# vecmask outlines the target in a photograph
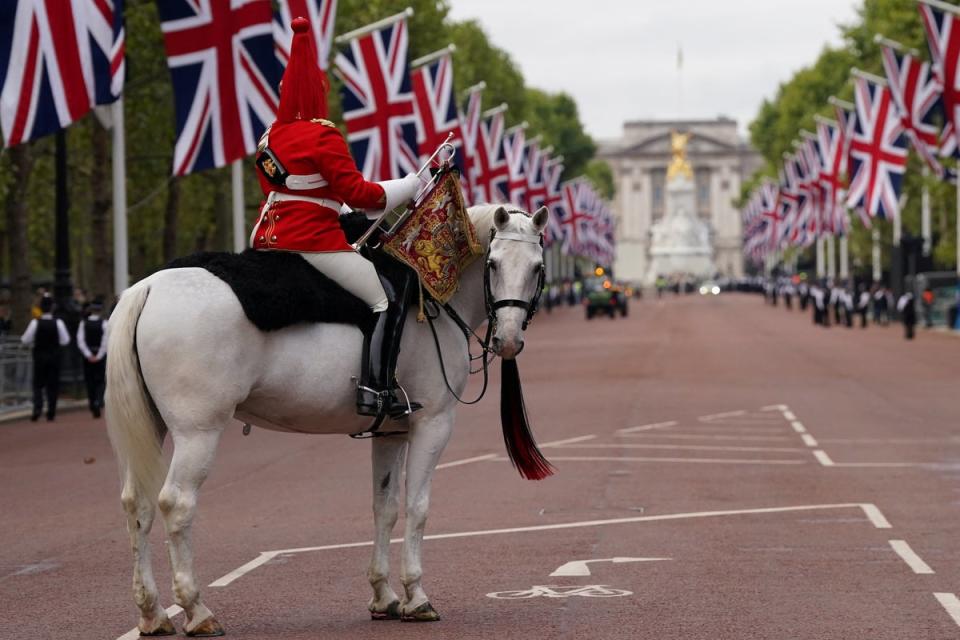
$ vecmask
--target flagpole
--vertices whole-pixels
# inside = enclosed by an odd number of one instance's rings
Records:
[[[846,281],[849,277],[849,246],[847,234],[845,234],[840,237],[839,247],[840,251],[840,278]]]
[[[362,36],[392,25],[404,19],[414,15],[414,10],[408,6],[404,11],[338,36],[333,40],[337,44],[342,44]]]
[[[922,168],[923,182],[923,187],[921,197],[921,232],[923,240],[923,247],[922,251],[924,256],[929,256],[932,248],[931,219],[930,197],[928,181],[929,173],[929,168],[925,163]]]
[[[872,244],[872,274],[874,282],[879,283],[882,277],[881,262],[881,251],[879,241],[880,238],[878,229],[874,227],[871,234]]]
[[[243,181],[243,159],[237,159],[231,165],[232,200],[233,226],[233,248],[234,252],[239,253],[244,250],[246,244]]]
[[[823,278],[825,274],[824,238],[820,237],[816,239],[815,247],[816,257],[816,275],[818,279]]]
[[[832,279],[836,279],[837,273],[836,265],[835,246],[834,235],[828,235],[825,239],[827,266],[827,275]]]
[[[125,166],[125,126],[123,104],[123,97],[121,96],[110,106],[112,122],[112,171],[113,193],[113,236],[114,258],[114,295],[117,296],[129,286],[126,173]]]
[[[425,65],[439,59],[456,51],[457,47],[452,43],[439,50],[433,52],[411,61],[409,65],[411,69]]]
[[[507,103],[502,103],[497,106],[487,110],[481,113],[481,118],[488,118],[498,114],[504,112],[508,109]]]
[[[954,14],[960,15],[960,7],[936,0],[918,0],[921,2],[928,5],[941,10],[950,12]]]

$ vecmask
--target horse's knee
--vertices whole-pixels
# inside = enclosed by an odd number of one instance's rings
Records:
[[[426,497],[422,497],[418,499],[409,501],[406,507],[406,517],[408,522],[419,523],[422,527],[422,523],[426,521],[429,508],[429,499]]]
[[[158,505],[165,518],[168,535],[177,535],[190,525],[196,506],[196,497],[193,493],[176,489],[172,487],[164,487],[159,496]]]

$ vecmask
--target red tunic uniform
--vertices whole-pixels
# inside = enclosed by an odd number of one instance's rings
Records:
[[[257,249],[287,250],[301,252],[331,252],[352,250],[339,224],[339,205],[345,203],[354,208],[375,209],[381,206],[385,193],[379,184],[365,180],[359,172],[340,131],[327,120],[299,121],[273,124],[269,132],[269,146],[289,174],[304,176],[319,173],[327,184],[314,189],[296,190],[274,185],[258,170],[257,175],[267,201],[261,209],[252,238],[252,246]],[[319,204],[308,199],[323,199],[336,208]],[[276,200],[270,200],[271,191],[282,195]]]

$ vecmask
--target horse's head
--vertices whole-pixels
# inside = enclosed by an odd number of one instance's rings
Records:
[[[544,206],[531,216],[523,212],[499,207],[494,214],[494,230],[487,255],[485,285],[488,311],[492,318],[494,329],[491,346],[495,353],[505,359],[513,359],[524,348],[523,331],[536,309],[544,280],[544,260],[542,242],[542,235],[548,220],[548,211]]]

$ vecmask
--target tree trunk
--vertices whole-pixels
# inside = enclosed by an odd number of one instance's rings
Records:
[[[93,158],[90,177],[90,183],[92,196],[90,215],[91,244],[93,261],[93,277],[90,292],[93,296],[102,295],[106,301],[113,300],[113,288],[112,253],[109,214],[112,204],[112,192],[108,179],[110,168],[110,133],[97,122],[92,122],[91,127],[91,146]]]
[[[173,177],[168,183],[167,197],[164,214],[164,222],[162,254],[164,263],[170,262],[177,257],[178,219],[180,196],[180,185],[179,178]]]
[[[33,297],[28,234],[28,214],[26,197],[34,160],[29,143],[24,143],[8,149],[13,177],[6,199],[5,206],[10,273],[12,333],[22,331],[30,319],[30,311]]]

